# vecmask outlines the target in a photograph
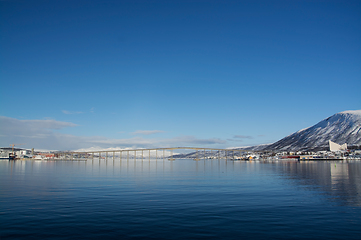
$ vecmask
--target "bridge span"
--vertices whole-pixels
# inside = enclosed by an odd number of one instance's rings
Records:
[[[142,159],[146,158],[153,159],[162,159],[175,160],[175,158],[192,158],[195,160],[210,158],[225,159],[236,159],[241,158],[243,152],[247,152],[246,150],[238,149],[226,149],[210,148],[188,147],[170,147],[166,148],[155,148],[139,149],[105,150],[98,151],[72,152],[61,152],[57,153],[57,158],[70,159],[92,159],[96,158],[101,159],[106,159],[110,158],[114,159],[118,158],[121,160],[126,158],[127,160],[132,159]],[[192,150],[195,151],[187,154],[178,153],[174,153],[178,150]]]

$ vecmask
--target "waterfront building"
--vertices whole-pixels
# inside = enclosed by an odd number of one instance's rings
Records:
[[[31,154],[31,150],[16,148],[7,147],[3,148],[0,148],[0,158],[9,158],[10,154],[14,153],[15,156],[19,157],[29,155]]]
[[[331,152],[334,151],[343,151],[347,150],[347,143],[345,143],[341,145],[338,144],[333,142],[330,139],[329,141],[329,147]]]

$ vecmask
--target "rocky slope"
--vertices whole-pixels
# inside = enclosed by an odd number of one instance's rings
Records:
[[[266,146],[261,150],[291,151],[312,150],[328,147],[328,141],[330,140],[339,144],[347,143],[349,145],[361,145],[361,110],[356,110],[352,111],[346,111],[335,114],[325,119],[313,126],[299,131],[292,134],[272,144]]]

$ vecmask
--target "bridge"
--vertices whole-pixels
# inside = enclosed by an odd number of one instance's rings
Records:
[[[211,158],[226,159],[232,159],[241,158],[243,152],[247,152],[246,150],[236,149],[226,149],[208,148],[186,147],[170,147],[168,148],[160,148],[138,149],[109,150],[96,151],[76,152],[60,152],[56,154],[56,158],[69,159],[92,159],[96,158],[101,159],[107,159],[111,157],[114,161],[118,156],[121,161],[125,157],[127,160],[141,158],[142,160],[145,158],[154,159],[162,159],[175,160],[174,156],[174,151],[181,150],[191,150],[195,151],[195,157],[190,157],[196,160],[200,160],[202,155],[204,159],[211,157]],[[175,155],[178,159],[180,155]],[[189,158],[188,156],[183,158]]]

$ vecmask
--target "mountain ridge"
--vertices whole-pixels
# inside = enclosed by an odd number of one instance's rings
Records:
[[[287,136],[276,142],[265,146],[264,147],[258,146],[251,148],[266,151],[270,150],[277,151],[304,151],[323,148],[327,148],[329,140],[339,144],[347,143],[349,145],[361,145],[361,110],[349,110],[337,113],[325,119],[310,127],[302,129]]]

